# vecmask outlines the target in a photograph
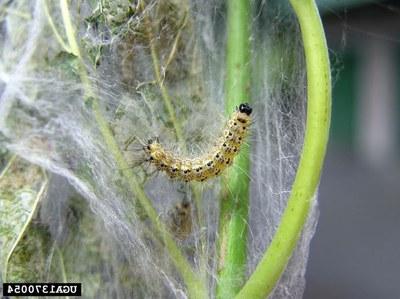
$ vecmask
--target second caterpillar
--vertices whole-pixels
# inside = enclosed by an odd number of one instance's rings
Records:
[[[242,103],[232,115],[229,120],[225,129],[217,144],[206,153],[198,157],[190,158],[184,158],[164,149],[157,139],[150,139],[144,149],[148,161],[156,167],[160,171],[164,171],[171,178],[175,178],[186,182],[195,181],[204,181],[208,179],[219,175],[225,169],[232,164],[233,160],[239,152],[248,131],[251,121],[252,108],[246,103]]]

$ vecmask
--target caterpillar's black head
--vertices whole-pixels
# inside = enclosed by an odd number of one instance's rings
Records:
[[[240,103],[239,110],[240,112],[249,115],[252,113],[252,109],[249,105],[248,103],[242,103],[241,105]]]
[[[160,141],[159,142],[159,137],[153,137],[149,139],[148,140],[147,144],[150,145],[155,143],[159,143]]]
[[[152,145],[155,144],[159,143],[159,139],[158,137],[155,137],[148,139],[147,144],[143,146],[143,149],[146,151],[150,151]]]

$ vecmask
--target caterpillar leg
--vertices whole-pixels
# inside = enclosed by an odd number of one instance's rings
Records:
[[[147,143],[142,140],[142,139],[135,135],[133,135],[127,139],[124,143],[124,151],[128,151],[130,146],[131,145],[136,142],[140,144],[136,147],[138,148],[133,148],[133,150],[139,150],[143,148],[143,147],[147,145]]]

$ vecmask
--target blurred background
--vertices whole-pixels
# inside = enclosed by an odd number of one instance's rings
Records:
[[[333,103],[331,137],[324,171],[320,188],[320,215],[316,233],[312,241],[306,280],[305,299],[326,298],[400,298],[400,125],[400,1],[334,0],[316,0],[323,15],[323,21],[327,36],[333,72]]]

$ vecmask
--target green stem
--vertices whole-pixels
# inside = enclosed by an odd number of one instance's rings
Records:
[[[154,35],[152,27],[152,23],[149,16],[145,13],[144,20],[149,42],[154,72],[156,77],[156,81],[160,89],[163,101],[168,113],[170,120],[174,127],[176,138],[179,143],[184,149],[185,152],[187,149],[181,126],[176,117],[175,111],[167,88],[166,87],[161,76],[160,69],[160,63],[155,43],[154,42]],[[192,191],[197,213],[198,223],[200,227],[204,227],[204,219],[203,214],[201,193],[195,183],[191,183],[190,186]],[[187,22],[188,9],[186,7],[185,14],[182,24],[179,28],[172,47],[170,54],[164,67],[162,67],[166,70],[174,57],[180,37]],[[204,277],[207,272],[207,261],[205,239],[205,233],[200,238],[201,249],[200,250],[201,254],[200,261],[200,271]],[[144,3],[141,1],[141,8],[144,12]],[[205,278],[202,280],[206,281]]]
[[[132,171],[126,167],[127,164],[122,154],[119,149],[106,120],[103,117],[97,100],[93,102],[93,111],[100,130],[110,151],[114,157],[117,163],[128,183],[131,190],[136,196],[141,206],[145,211],[155,228],[163,239],[166,248],[175,266],[181,275],[188,288],[191,298],[205,298],[207,293],[206,289],[202,281],[193,270],[191,266],[188,262],[167,230],[164,224],[160,220],[156,211]]]
[[[233,298],[243,285],[246,271],[248,207],[249,201],[249,147],[244,146],[232,167],[227,170],[223,180],[223,189],[220,200],[219,236],[218,245],[219,252],[218,261],[218,275],[217,298]],[[249,63],[250,53],[250,23],[251,13],[250,0],[229,0],[228,4],[227,19],[226,77],[225,86],[225,104],[226,114],[230,115],[241,103],[250,101],[250,67]]]
[[[45,14],[51,28],[57,40],[61,46],[66,52],[71,53],[71,50],[64,41],[57,29],[54,23],[53,19],[50,14],[48,5],[46,0],[44,0],[43,3]]]
[[[57,255],[59,259],[59,265],[61,274],[62,282],[64,283],[68,283],[67,273],[66,271],[63,254],[62,253],[58,245],[56,243],[55,246],[55,250]],[[69,299],[71,297],[67,296],[66,295],[65,299]]]
[[[92,87],[84,66],[78,43],[75,37],[75,33],[70,16],[67,0],[60,0],[60,5],[64,24],[68,41],[73,54],[77,56],[80,62],[80,76],[85,88],[85,102],[90,103],[99,129],[110,152],[114,158],[118,167],[127,181],[130,189],[137,199],[141,206],[145,211],[155,229],[163,239],[163,241],[172,261],[179,272],[187,287],[190,297],[202,299],[207,297],[207,291],[202,281],[194,271],[189,263],[182,253],[162,222],[159,217],[151,202],[140,185],[137,178],[129,168],[110,129],[107,121],[102,114],[98,99]]]
[[[75,32],[74,28],[72,24],[72,21],[70,17],[68,5],[68,1],[66,0],[60,0],[60,5],[62,16],[62,18],[66,32],[68,42],[69,46],[66,48],[70,48],[71,52],[75,55],[81,59],[80,50],[77,42],[75,36]]]
[[[160,70],[160,65],[156,51],[155,46],[153,41],[150,41],[151,57],[152,55],[153,64],[157,82],[159,86],[163,100],[171,121],[173,125],[177,138],[178,141],[182,144],[184,144],[184,140],[182,130],[180,125],[176,118],[175,112],[172,103],[171,99],[167,90],[161,77]]]
[[[280,224],[270,245],[254,272],[236,298],[264,298],[270,294],[285,268],[289,259],[295,248],[301,232],[309,214],[311,203],[319,182],[328,139],[331,109],[331,93],[330,70],[327,45],[320,17],[314,0],[289,0],[297,16],[301,29],[306,60],[307,74],[307,84],[308,98],[306,128],[302,153],[295,179],[287,206],[282,216]]]
[[[154,41],[154,36],[152,27],[152,23],[149,16],[145,12],[144,18],[144,22],[146,29],[147,36],[149,41],[150,48],[154,71],[156,78],[157,83],[159,86],[164,104],[167,110],[167,112],[172,123],[175,131],[178,142],[182,145],[185,144],[181,127],[179,122],[177,121],[175,111],[170,97],[167,89],[164,84],[160,71],[160,63],[158,57],[158,55]],[[141,7],[144,12],[144,4],[145,3],[141,2]],[[179,38],[180,34],[176,37]]]
[[[6,165],[0,173],[0,180],[4,177],[7,172],[11,167],[12,165],[15,161],[17,157],[16,153],[15,155],[14,153],[9,160]]]

